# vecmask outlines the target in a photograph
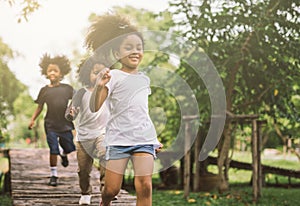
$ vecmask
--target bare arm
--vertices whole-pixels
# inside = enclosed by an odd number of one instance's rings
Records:
[[[97,86],[94,90],[91,97],[90,102],[90,108],[92,112],[97,112],[101,107],[106,99],[108,95],[108,91],[107,87],[103,86],[104,87],[99,87]]]
[[[65,118],[69,121],[74,121],[76,118],[79,112],[80,108],[80,107],[75,108],[71,102],[71,105],[68,106],[65,112]]]
[[[111,78],[109,69],[107,69],[99,78],[94,89],[91,97],[89,107],[90,105],[90,110],[93,112],[97,112],[101,107],[106,99],[108,95],[108,89],[105,85],[110,79]]]
[[[39,104],[37,108],[31,118],[31,120],[29,124],[28,129],[32,129],[35,123],[36,118],[39,116],[43,109],[44,104]]]

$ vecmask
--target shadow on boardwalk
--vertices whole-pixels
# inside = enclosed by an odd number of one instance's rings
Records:
[[[58,174],[59,178],[57,187],[48,186],[49,177],[50,173],[49,168],[49,154],[48,149],[12,149],[9,151],[10,161],[11,183],[11,192],[14,206],[43,206],[47,205],[56,206],[66,206],[77,205],[80,197],[80,190],[78,182],[76,153],[74,152],[69,155],[69,166],[65,168],[58,163]],[[94,167],[91,174],[91,182],[93,190],[92,205],[99,205],[99,201],[101,196],[99,188],[99,171]],[[118,200],[114,201],[112,205],[125,206],[132,206],[136,204],[136,197],[128,194],[125,190],[121,190],[118,196]]]

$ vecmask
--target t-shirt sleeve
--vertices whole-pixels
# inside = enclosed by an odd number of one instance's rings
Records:
[[[82,88],[78,90],[74,95],[72,99],[73,106],[76,108],[80,106],[81,104],[82,99],[85,92],[86,92],[85,88]]]
[[[45,95],[46,89],[44,86],[39,92],[38,96],[36,100],[34,102],[38,104],[44,104],[45,102]]]

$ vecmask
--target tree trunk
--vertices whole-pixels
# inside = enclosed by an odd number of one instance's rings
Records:
[[[217,164],[218,166],[218,174],[220,175],[221,179],[221,183],[218,189],[220,193],[224,193],[223,192],[228,190],[229,189],[228,178],[226,178],[225,174],[227,174],[227,172],[228,168],[224,167],[227,160],[230,148],[231,136],[231,127],[232,127],[230,123],[228,123],[227,125],[226,123],[223,133],[223,138],[224,138],[222,142],[219,143],[221,143],[219,152]]]

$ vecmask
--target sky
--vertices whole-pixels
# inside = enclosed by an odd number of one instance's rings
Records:
[[[166,10],[168,6],[168,0],[40,0],[41,7],[29,16],[27,21],[17,22],[20,12],[17,6],[10,7],[7,1],[0,1],[0,36],[3,42],[9,46],[13,50],[19,54],[15,59],[8,62],[9,67],[11,70],[21,82],[28,86],[30,95],[35,99],[41,87],[49,83],[44,76],[41,76],[40,69],[38,65],[41,57],[44,53],[55,54],[64,54],[72,59],[72,51],[77,50],[84,54],[83,42],[86,30],[89,25],[88,18],[91,13],[101,14],[110,11],[113,6],[122,6],[129,5],[137,8],[141,8],[156,12]],[[73,66],[73,70],[78,70]],[[65,78],[64,82],[68,83]]]

